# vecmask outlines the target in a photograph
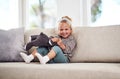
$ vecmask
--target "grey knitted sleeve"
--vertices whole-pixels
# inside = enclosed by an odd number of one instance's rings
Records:
[[[70,37],[66,39],[62,39],[63,44],[67,47],[65,48],[67,49],[63,50],[65,54],[70,54],[68,55],[72,57],[73,53],[72,52],[76,45],[76,42],[73,36],[68,36]]]

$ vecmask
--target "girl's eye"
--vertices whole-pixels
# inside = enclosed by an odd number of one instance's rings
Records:
[[[63,29],[60,29],[60,31],[63,31]]]

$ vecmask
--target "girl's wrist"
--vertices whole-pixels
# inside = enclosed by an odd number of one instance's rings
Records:
[[[60,41],[56,43],[64,50],[65,49],[65,45],[61,42]]]

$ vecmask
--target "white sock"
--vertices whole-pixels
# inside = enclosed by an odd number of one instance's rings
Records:
[[[44,56],[42,56],[38,53],[36,53],[36,55],[38,58],[41,64],[45,64],[50,60],[48,56],[47,55],[43,57]]]
[[[43,57],[42,63],[45,64],[50,60],[48,56],[47,55]]]
[[[21,57],[23,58],[26,63],[30,63],[34,58],[34,56],[32,54],[28,55],[27,55],[24,53],[20,53]]]

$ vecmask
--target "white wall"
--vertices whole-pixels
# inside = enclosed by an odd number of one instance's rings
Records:
[[[56,0],[57,2],[58,18],[63,16],[67,16],[66,15],[72,18],[73,22],[73,26],[80,26],[80,17],[81,19],[80,14],[80,0]]]

